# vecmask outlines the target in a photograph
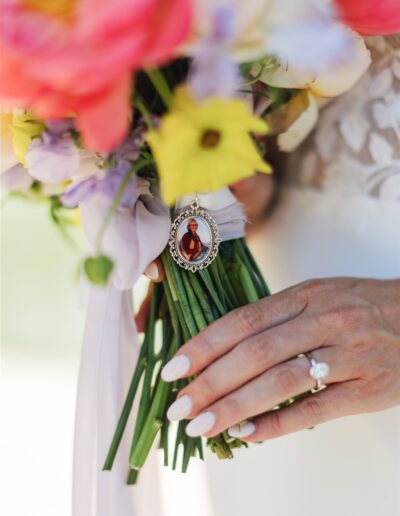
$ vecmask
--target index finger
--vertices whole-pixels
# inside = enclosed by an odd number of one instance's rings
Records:
[[[179,378],[189,377],[201,371],[211,363],[245,339],[260,332],[288,321],[302,313],[307,305],[307,300],[301,293],[301,289],[291,288],[256,302],[234,310],[209,326],[181,347],[172,360],[165,365],[162,371],[162,377],[164,381],[173,381]]]

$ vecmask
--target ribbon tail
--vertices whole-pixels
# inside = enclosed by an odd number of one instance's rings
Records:
[[[92,286],[90,291],[78,384],[75,430],[73,480],[73,516],[147,516],[161,514],[158,500],[154,495],[157,482],[157,467],[153,457],[140,480],[140,487],[126,486],[130,440],[132,435],[134,414],[132,414],[123,437],[112,471],[102,471],[103,466],[129,385],[138,355],[138,336],[133,320],[130,290],[119,290],[111,285],[105,288]]]

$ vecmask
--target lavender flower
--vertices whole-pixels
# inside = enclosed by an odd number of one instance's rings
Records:
[[[73,127],[71,119],[63,119],[61,120],[50,121],[46,123],[46,130],[42,133],[40,137],[33,139],[30,144],[26,159],[30,175],[41,182],[53,184],[60,183],[70,178],[78,173],[80,162],[80,152],[75,143],[70,132]]]
[[[238,66],[234,63],[229,52],[229,46],[232,40],[233,32],[233,25],[234,13],[232,8],[226,7],[219,7],[214,11],[213,30],[209,35],[201,39],[193,51],[193,60],[191,70],[188,81],[189,88],[194,98],[201,100],[209,96],[229,97],[233,95],[237,87],[239,80]]]
[[[110,199],[114,198],[120,187],[122,182],[131,169],[133,161],[139,158],[144,141],[145,127],[144,123],[139,122],[138,126],[131,135],[126,138],[115,152],[108,156],[105,161],[114,164],[108,168],[99,168],[95,174],[72,186],[62,195],[61,200],[65,206],[71,208],[76,207],[84,202],[96,193],[100,193]],[[134,175],[129,181],[125,189],[121,202],[121,206],[127,208],[131,208],[137,183],[137,179]]]

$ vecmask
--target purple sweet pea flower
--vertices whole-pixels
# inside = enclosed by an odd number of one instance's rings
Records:
[[[111,200],[115,197],[123,180],[133,165],[127,160],[121,160],[115,168],[105,171],[105,175],[98,176],[94,175],[71,187],[61,196],[61,200],[64,205],[69,208],[73,208],[88,200],[94,193],[102,193]],[[124,192],[121,202],[121,206],[129,208],[131,203],[136,186],[136,176],[132,176]]]
[[[228,97],[232,96],[237,88],[240,76],[237,64],[234,63],[229,53],[228,48],[233,36],[233,31],[234,13],[231,7],[220,7],[215,10],[213,22],[213,30],[211,34],[201,40],[194,50],[192,66],[188,81],[189,88],[194,98],[201,100],[207,97],[212,96]]]
[[[60,137],[44,130],[40,138],[33,139],[30,145],[26,158],[29,174],[40,182],[57,184],[70,178],[78,173],[80,162],[80,157],[79,150],[71,136],[68,135]]]
[[[77,184],[73,185],[62,195],[61,200],[65,206],[71,208],[76,207],[84,202],[96,193],[101,193],[111,200],[115,197],[120,187],[121,183],[129,172],[132,166],[132,162],[139,158],[144,141],[145,125],[139,122],[138,126],[132,134],[126,138],[115,152],[109,156],[109,159],[116,162],[115,167],[108,169],[101,169],[95,174]],[[131,209],[137,182],[136,176],[132,176],[125,189],[120,206]]]
[[[27,171],[22,164],[18,163],[4,171],[0,176],[0,188],[1,188],[10,192],[24,192],[29,190],[33,182],[33,178],[29,175]]]
[[[34,178],[44,183],[57,184],[62,182],[78,173],[80,162],[80,152],[75,143],[71,135],[71,130],[74,128],[72,119],[61,119],[46,122],[46,130],[42,133],[40,137],[33,139],[30,144],[26,158],[29,173]]]

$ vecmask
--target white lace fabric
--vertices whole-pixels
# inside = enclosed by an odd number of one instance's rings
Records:
[[[321,110],[320,118],[316,128],[311,137],[291,159],[289,182],[301,186],[306,186],[325,192],[340,194],[346,196],[366,196],[400,201],[400,35],[395,36],[368,38],[367,43],[372,55],[372,63],[368,71],[349,92],[338,98]]]

